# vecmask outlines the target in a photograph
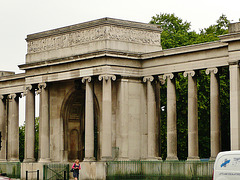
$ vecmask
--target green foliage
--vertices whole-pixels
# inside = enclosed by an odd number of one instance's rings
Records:
[[[24,154],[25,142],[25,122],[24,125],[20,126],[19,129],[19,156],[20,162],[22,162],[24,158]]]
[[[163,49],[166,49],[195,44],[219,40],[218,36],[228,33],[228,27],[230,22],[225,15],[221,15],[217,21],[217,25],[212,25],[207,28],[201,29],[199,33],[190,30],[191,24],[177,17],[173,14],[165,14],[163,13],[152,17],[151,24],[158,24],[163,30],[161,37],[162,45]],[[198,106],[199,152],[200,158],[210,158],[210,75],[206,75],[204,70],[200,70],[197,74],[198,102]],[[175,75],[176,79],[177,107],[177,118],[178,152],[178,158],[181,160],[185,160],[188,155],[188,107],[187,103],[188,99],[188,87],[187,78],[183,77],[182,72]],[[230,136],[229,131],[230,127],[229,102],[229,74],[228,67],[222,67],[219,72],[220,88],[221,119],[222,141],[222,150],[230,150]],[[161,86],[161,107],[165,106],[165,110],[161,112],[161,156],[164,160],[167,155],[167,116],[166,112],[167,102],[166,82],[165,85]]]

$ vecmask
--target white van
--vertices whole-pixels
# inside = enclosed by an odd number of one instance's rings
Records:
[[[240,151],[238,150],[236,151],[230,151],[220,152],[217,156],[214,165],[213,176],[213,180],[240,180]]]

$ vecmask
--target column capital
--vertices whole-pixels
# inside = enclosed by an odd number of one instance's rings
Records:
[[[82,79],[82,83],[86,83],[84,82],[87,81],[90,83],[92,79],[89,75],[88,77],[83,77]]]
[[[44,90],[47,86],[47,83],[43,82],[44,83],[39,83],[38,86],[38,90],[36,92],[37,94],[41,94],[43,88]]]
[[[17,94],[9,94],[8,97],[8,99],[12,99],[11,100],[16,98],[17,96]]]
[[[191,76],[193,77],[193,75],[194,77],[196,73],[194,73],[196,72],[192,70],[190,71],[185,71],[183,74],[184,77]]]
[[[152,76],[146,76],[144,77],[143,78],[143,82],[147,82],[148,81],[152,82],[154,79],[154,77]]]
[[[229,63],[227,64],[232,65],[238,65],[239,64],[239,60],[231,60],[227,62]]]
[[[214,67],[215,68],[210,68],[206,69],[206,74],[208,75],[212,72],[215,74],[219,73],[218,72],[218,68]]]
[[[162,86],[163,85],[164,85],[166,81],[164,80],[167,80],[163,78],[163,75],[159,75],[158,78]]]
[[[116,76],[111,74],[106,74],[102,75],[99,75],[98,80],[99,78],[99,81],[103,80],[107,81],[112,79],[114,82],[116,80]]]
[[[29,85],[25,85],[23,89],[24,91],[23,92],[23,96],[26,96],[27,95],[27,91],[33,90],[32,89],[32,85],[30,83]]]
[[[172,73],[168,73],[163,75],[163,79],[166,80],[168,78],[173,79],[174,78],[174,74]]]
[[[3,100],[4,98],[4,97],[1,93],[0,95],[0,99]]]

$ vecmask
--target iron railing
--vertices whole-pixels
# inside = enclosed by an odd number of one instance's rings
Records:
[[[65,180],[69,179],[69,164],[48,164],[43,166],[43,179],[46,180],[58,180],[60,179]]]

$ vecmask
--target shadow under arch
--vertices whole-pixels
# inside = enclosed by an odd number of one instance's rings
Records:
[[[63,101],[61,108],[61,118],[63,134],[63,161],[72,161],[76,159],[83,161],[85,154],[85,90],[83,87],[77,88],[74,87],[67,93]],[[94,156],[98,161],[100,155],[99,138],[100,113],[99,104],[97,98],[94,93]]]

